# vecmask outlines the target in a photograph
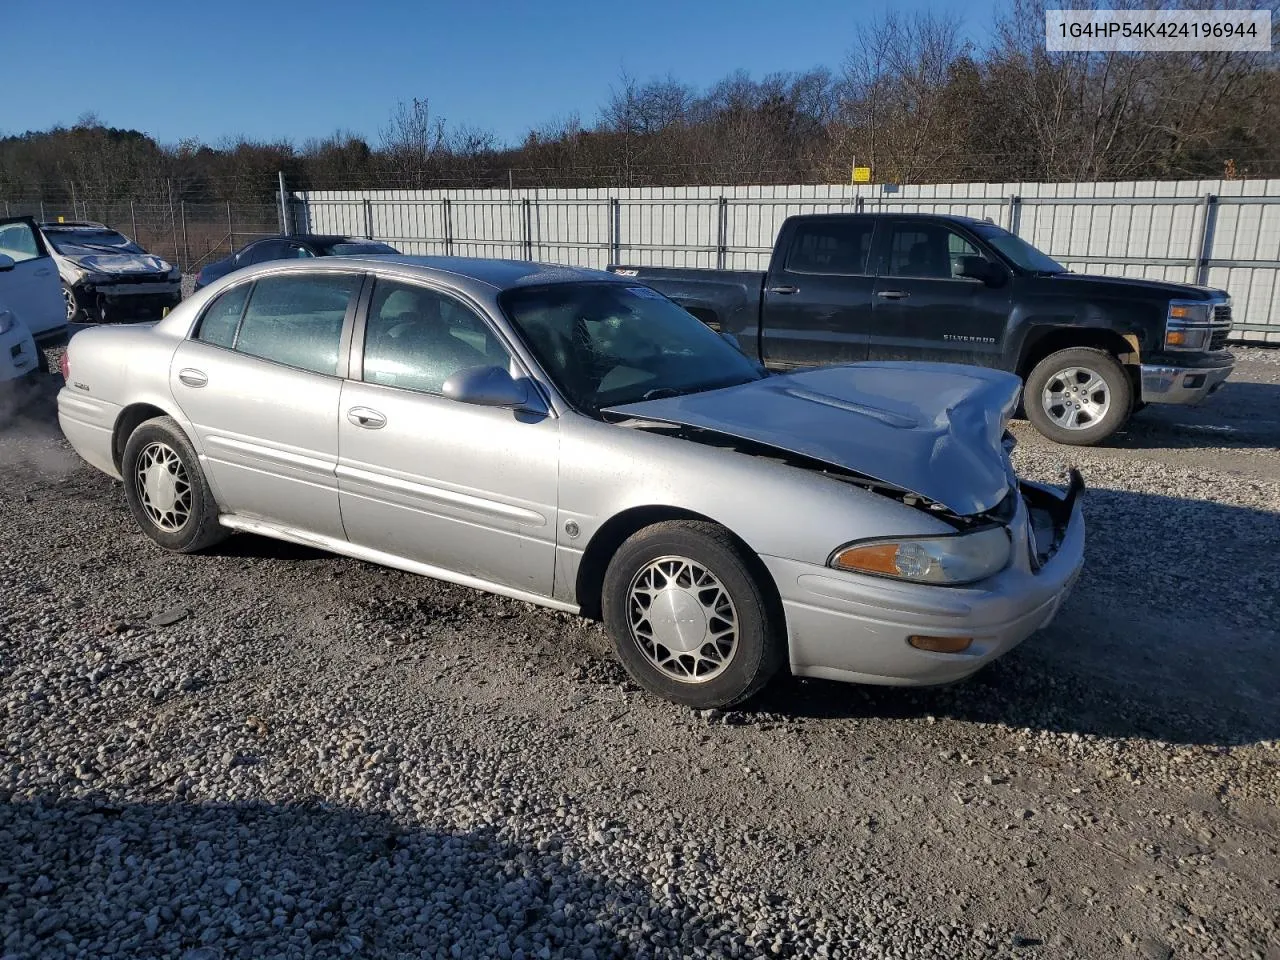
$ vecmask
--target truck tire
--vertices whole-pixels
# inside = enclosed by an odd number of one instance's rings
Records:
[[[783,665],[785,654],[783,618],[774,594],[740,544],[721,526],[706,521],[676,520],[654,524],[635,533],[616,551],[607,568],[602,591],[602,616],[622,664],[635,681],[650,692],[694,709],[722,708],[745,701],[758,692]]]
[[[1026,378],[1023,405],[1027,417],[1041,434],[1058,443],[1085,446],[1095,445],[1107,439],[1125,423],[1132,409],[1132,382],[1121,364],[1107,351],[1094,348],[1076,347],[1058,351],[1041,360]]]

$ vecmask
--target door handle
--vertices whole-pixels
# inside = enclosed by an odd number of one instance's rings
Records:
[[[179,371],[178,377],[181,382],[192,387],[202,387],[207,385],[208,379],[206,374],[202,371],[191,368],[185,368]]]
[[[791,285],[780,285],[778,286],[770,287],[767,292],[783,295],[789,295],[799,293],[799,288]]]
[[[348,420],[355,425],[368,429],[379,429],[386,425],[386,416],[367,407],[353,407],[347,413]]]
[[[877,292],[876,296],[882,299],[895,300],[907,299],[911,295],[905,291],[895,290],[885,290]]]

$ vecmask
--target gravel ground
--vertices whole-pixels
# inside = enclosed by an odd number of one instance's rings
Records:
[[[695,714],[640,694],[610,657],[599,628],[577,618],[281,543],[240,535],[201,557],[165,556],[135,529],[119,486],[80,463],[62,440],[44,396],[0,436],[0,957],[526,957],[1280,957],[1280,367],[1266,351],[1246,351],[1235,381],[1200,410],[1148,409],[1106,450],[1056,448],[1018,424],[1020,471],[1050,481],[1073,463],[1085,472],[1090,540],[1085,574],[1054,625],[969,682],[942,690],[908,691],[782,679],[746,711]]]

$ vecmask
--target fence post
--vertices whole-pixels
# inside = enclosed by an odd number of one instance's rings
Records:
[[[179,259],[180,252],[178,242],[178,222],[174,207],[173,196],[172,183],[171,179],[167,179],[168,201],[171,224],[174,256],[175,261]]]
[[[365,235],[366,239],[373,240],[373,230],[371,202],[367,197],[362,200],[364,217]]]
[[[5,200],[5,216],[7,217],[11,216],[11,211],[9,201]]]
[[[727,198],[722,195],[718,199],[717,217],[716,268],[721,270],[725,269],[725,265],[727,249],[727,213],[728,207]]]
[[[291,235],[287,206],[287,201],[285,187],[285,180],[283,171],[278,171],[278,178],[279,200],[279,212],[281,228],[281,234],[286,235]]]
[[[452,224],[451,201],[449,197],[444,197],[442,201],[442,213],[445,255],[450,257],[453,253],[453,247]]]
[[[43,200],[41,198],[39,205],[40,217],[40,221],[43,222],[47,219],[46,218]]]
[[[1207,192],[1202,199],[1201,208],[1202,212],[1201,225],[1195,282],[1200,285],[1207,285],[1208,281],[1209,268],[1214,240],[1218,207],[1218,196]]]
[[[1007,228],[1009,232],[1015,235],[1019,235],[1020,225],[1021,199],[1020,195],[1010,195],[1008,199],[1009,201],[1009,221]]]
[[[180,212],[182,227],[183,249],[184,259],[183,264],[184,268],[190,268],[191,260],[185,211],[185,200],[180,201]]]
[[[138,232],[136,214],[134,201],[132,199],[129,201],[130,211],[130,215],[132,227],[132,238],[136,241],[138,237]]]
[[[235,253],[234,240],[234,227],[231,201],[226,202],[228,228],[228,241],[229,253]]]
[[[531,205],[528,197],[524,197],[521,202],[523,223],[523,234],[524,260],[533,260],[532,226],[531,215]]]
[[[611,259],[613,264],[621,264],[621,243],[620,204],[617,197],[610,197],[610,235]]]

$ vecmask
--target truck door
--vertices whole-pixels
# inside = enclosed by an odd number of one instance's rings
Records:
[[[920,218],[885,220],[878,234],[876,259],[880,270],[874,286],[874,309],[869,331],[868,357],[873,360],[910,359],[999,366],[1011,299],[1009,284],[995,286],[959,275],[961,257],[992,258],[958,230],[941,221]]]
[[[779,368],[860,361],[866,358],[872,311],[872,295],[875,279],[867,269],[877,219],[871,216],[835,215],[800,219],[780,239],[765,281],[761,321],[761,354],[766,365]]]

